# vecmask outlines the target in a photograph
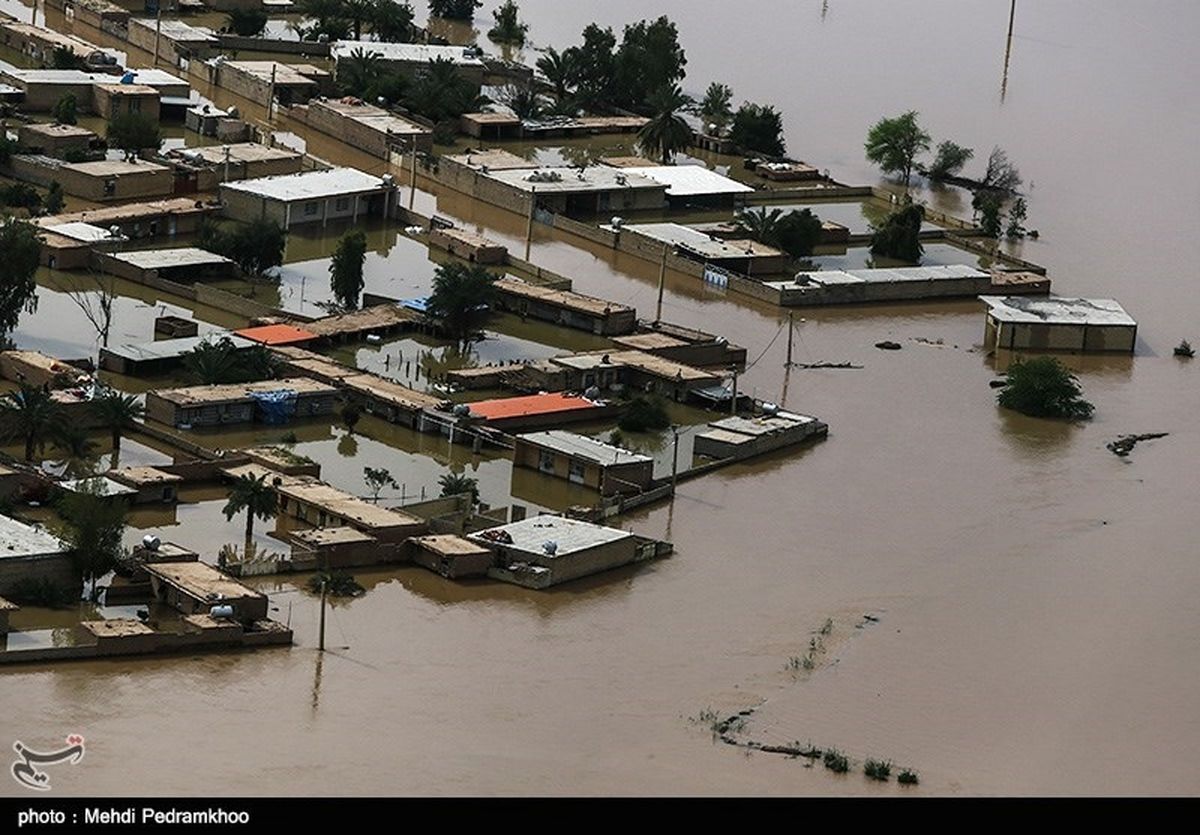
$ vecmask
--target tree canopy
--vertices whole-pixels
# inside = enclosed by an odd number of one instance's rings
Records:
[[[429,11],[432,16],[456,20],[470,21],[474,19],[476,9],[482,6],[482,0],[428,0]]]
[[[1076,377],[1054,357],[1038,357],[1031,359],[1020,358],[1010,366],[1006,378],[1005,385],[998,393],[998,405],[1029,416],[1079,420],[1091,418],[1095,406],[1082,398],[1082,390]]]
[[[243,474],[234,481],[227,502],[221,512],[230,522],[239,512],[246,511],[245,542],[244,555],[249,556],[253,549],[253,529],[255,517],[267,522],[277,514],[278,500],[272,485],[268,483],[268,474],[259,475]]]
[[[676,25],[664,15],[652,21],[644,20],[625,26],[622,41],[614,57],[614,89],[616,105],[648,114],[655,112],[650,98],[661,90],[671,88],[685,77],[687,60],[685,53],[679,43]]]
[[[163,142],[159,123],[142,113],[129,111],[114,116],[108,124],[107,135],[108,144],[125,152],[126,159],[132,161],[143,150],[151,149],[157,151]]]
[[[916,111],[909,111],[899,116],[881,119],[870,128],[865,145],[867,159],[876,164],[886,173],[898,175],[906,188],[910,185],[912,171],[917,157],[929,149],[931,138],[918,124]]]
[[[32,462],[38,451],[65,421],[63,407],[43,388],[20,381],[18,390],[6,392],[0,400],[0,438],[22,441],[24,448],[24,459]]]
[[[742,104],[734,115],[730,132],[730,138],[735,145],[748,152],[756,152],[774,156],[782,156],[785,151],[783,132],[782,116],[774,107],[747,102]]]
[[[446,473],[440,477],[438,482],[441,489],[440,495],[444,497],[466,494],[470,494],[472,502],[478,501],[479,492],[477,479],[469,476],[451,473]]]
[[[244,273],[252,277],[260,277],[271,269],[281,265],[286,245],[286,231],[268,218],[258,218],[246,223],[222,225],[207,220],[201,227],[199,238],[199,247],[225,256],[234,261]]]
[[[940,143],[937,147],[934,160],[925,171],[925,175],[932,181],[939,182],[959,174],[966,162],[973,158],[974,154],[973,149],[957,145],[956,143],[947,140]]]
[[[923,254],[923,247],[918,236],[924,217],[924,208],[915,204],[911,204],[890,214],[883,224],[875,232],[872,239],[871,250],[872,254],[916,264]]]
[[[331,287],[335,300],[340,307],[347,310],[358,309],[364,282],[363,270],[365,262],[367,243],[366,235],[362,230],[356,229],[349,232],[341,238],[334,253],[329,267]]]
[[[64,523],[64,537],[70,546],[77,568],[86,580],[94,595],[95,581],[113,569],[123,552],[122,544],[128,507],[124,499],[104,496],[101,478],[85,480],[76,490],[63,492],[57,503],[58,512]]]
[[[246,37],[251,37],[261,34],[269,18],[265,11],[255,8],[232,8],[226,14],[227,27],[236,35]]]
[[[182,363],[185,370],[198,384],[226,384],[268,379],[274,376],[277,362],[269,349],[261,344],[239,350],[227,335],[216,339],[204,339],[182,357]]]
[[[40,261],[41,241],[39,228],[26,221],[9,218],[0,221],[0,250],[4,255],[3,280],[0,280],[0,340],[7,339],[18,324],[22,313],[31,313],[36,310],[38,297],[35,276]]]
[[[638,142],[646,152],[659,157],[664,164],[669,164],[678,152],[686,149],[691,144],[692,132],[680,113],[691,104],[691,99],[683,93],[678,84],[660,89],[652,95],[648,103],[652,117],[638,132]]]
[[[495,302],[496,294],[494,283],[498,276],[482,266],[465,264],[457,262],[447,262],[438,266],[434,276],[433,291],[428,300],[427,309],[431,316],[437,320],[449,336],[465,348],[473,339],[490,313],[489,306]]]
[[[493,12],[494,24],[488,33],[489,40],[499,43],[514,45],[524,45],[528,25],[519,20],[519,10],[515,0],[506,0],[503,4]]]
[[[820,243],[822,228],[821,220],[809,209],[793,210],[784,215],[783,210],[760,207],[742,211],[735,217],[735,224],[740,231],[755,241],[779,248],[793,258],[803,258],[811,254],[816,245]]]
[[[714,81],[709,86],[697,110],[704,124],[704,130],[719,134],[723,131],[733,118],[733,112],[731,107],[732,97],[732,89],[728,86]]]

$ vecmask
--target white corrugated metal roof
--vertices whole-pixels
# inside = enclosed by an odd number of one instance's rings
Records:
[[[393,61],[423,63],[437,59],[450,60],[461,66],[484,67],[483,62],[477,57],[467,55],[467,47],[457,46],[445,46],[405,43],[370,42],[356,41],[337,41],[332,44],[331,54],[335,61],[347,57],[353,52],[360,49],[369,54],[376,54],[386,61]]]
[[[572,456],[582,458],[606,466],[651,462],[652,458],[608,444],[587,436],[560,430],[550,430],[521,435],[520,440],[525,441]]]
[[[795,283],[810,286],[823,286],[870,283],[890,283],[947,280],[970,278],[987,278],[988,274],[975,268],[965,265],[939,265],[933,266],[865,269],[844,271],[834,270],[823,270],[797,274]],[[788,285],[787,281],[776,284]]]
[[[754,257],[774,257],[782,254],[780,250],[752,241],[753,250],[748,252],[743,244],[747,242],[717,239],[699,230],[676,223],[649,223],[647,224],[624,224],[623,229],[637,232],[668,244],[683,247],[707,258],[716,259]],[[611,226],[603,227],[612,230]]]
[[[83,222],[72,222],[46,227],[46,231],[84,242],[97,242],[114,240],[109,230]]]
[[[1051,298],[980,296],[980,300],[989,306],[989,315],[1000,321],[1015,323],[1039,323],[1063,325],[1102,325],[1136,327],[1136,321],[1113,299]]]
[[[233,264],[230,258],[195,247],[181,247],[168,249],[136,250],[109,254],[116,260],[133,265],[141,269],[152,270],[173,267],[224,264]]]
[[[60,553],[66,551],[68,546],[56,537],[41,529],[9,517],[0,515],[0,559],[18,557]]]
[[[228,337],[237,349],[249,348],[259,344],[228,332],[216,332],[210,334],[133,344],[125,344],[104,349],[109,353],[134,361],[144,361],[180,357],[194,349],[202,342],[217,341],[223,337]]]
[[[540,194],[559,193],[576,193],[614,191],[625,189],[661,189],[663,184],[647,177],[630,173],[629,169],[619,169],[606,166],[589,166],[582,169],[568,167],[554,166],[534,169],[518,169],[490,170],[484,175],[525,191],[535,191]]]
[[[666,165],[664,166],[641,166],[621,168],[625,173],[644,176],[667,186],[667,196],[676,197],[743,193],[755,191],[752,187],[727,177],[700,165]]]
[[[352,168],[336,168],[327,170],[304,172],[296,174],[272,176],[221,184],[221,190],[242,191],[270,199],[289,202],[341,196],[376,190],[383,188],[383,179]]]

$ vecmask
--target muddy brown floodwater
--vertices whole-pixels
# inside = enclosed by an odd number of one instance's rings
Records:
[[[839,747],[857,760],[875,756],[920,770],[919,793],[1195,793],[1200,786],[1200,636],[1191,621],[1200,587],[1199,366],[1170,356],[1179,338],[1199,339],[1194,270],[1200,176],[1196,162],[1198,53],[1188,35],[1200,25],[1200,7],[1188,2],[1019,4],[1004,100],[1001,95],[1008,3],[759,2],[750,18],[739,5],[664,0],[655,7],[679,23],[693,93],[715,79],[784,110],[789,151],[852,183],[876,180],[861,155],[864,130],[877,117],[915,108],[934,135],[974,147],[981,158],[997,143],[1019,164],[1029,189],[1030,225],[1043,233],[1023,254],[1049,267],[1058,293],[1119,298],[1141,324],[1136,358],[1071,359],[1098,416],[1078,427],[1032,420],[997,411],[977,303],[801,312],[799,359],[858,362],[864,370],[784,372],[778,311],[701,292],[680,277],[668,284],[667,318],[720,331],[760,355],[741,385],[829,422],[827,442],[686,483],[673,502],[622,520],[623,525],[676,543],[675,557],[541,594],[493,584],[453,584],[415,568],[360,576],[369,594],[332,610],[329,654],[316,654],[316,601],[287,582],[262,582],[298,636],[291,651],[7,669],[0,680],[3,738],[56,739],[73,730],[88,738],[86,762],[55,774],[55,790],[83,793],[259,794],[658,793],[828,794],[901,792],[792,760],[715,743],[701,716],[764,704],[746,723],[746,738]],[[573,277],[579,289],[653,308],[654,269],[538,234],[533,260]],[[643,16],[643,2],[569,3],[523,0],[534,46],[571,44],[587,19],[615,25]],[[500,238],[521,239],[524,222],[452,196],[419,194],[418,206],[470,219]],[[835,622],[813,671],[786,669],[828,618]],[[1170,431],[1121,460],[1103,447],[1120,433]],[[897,353],[872,348],[882,338],[902,343]],[[932,198],[961,208],[961,194]]]

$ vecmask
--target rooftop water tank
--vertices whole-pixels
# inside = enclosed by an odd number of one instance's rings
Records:
[[[142,538],[142,544],[145,549],[151,551],[157,551],[162,543],[160,539],[157,535],[147,534]]]
[[[212,606],[209,611],[210,618],[232,618],[234,615],[234,607],[231,605],[225,604],[223,605]]]

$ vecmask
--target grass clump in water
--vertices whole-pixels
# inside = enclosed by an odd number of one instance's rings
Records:
[[[835,773],[842,774],[849,772],[849,760],[845,755],[836,749],[832,748],[824,752],[823,759],[824,766]]]
[[[898,776],[898,782],[903,785],[917,785],[919,782],[919,778],[918,773],[910,769],[903,769]]]
[[[887,781],[890,776],[892,767],[890,762],[883,761],[872,759],[867,759],[864,768],[864,774],[869,778],[879,781]]]

